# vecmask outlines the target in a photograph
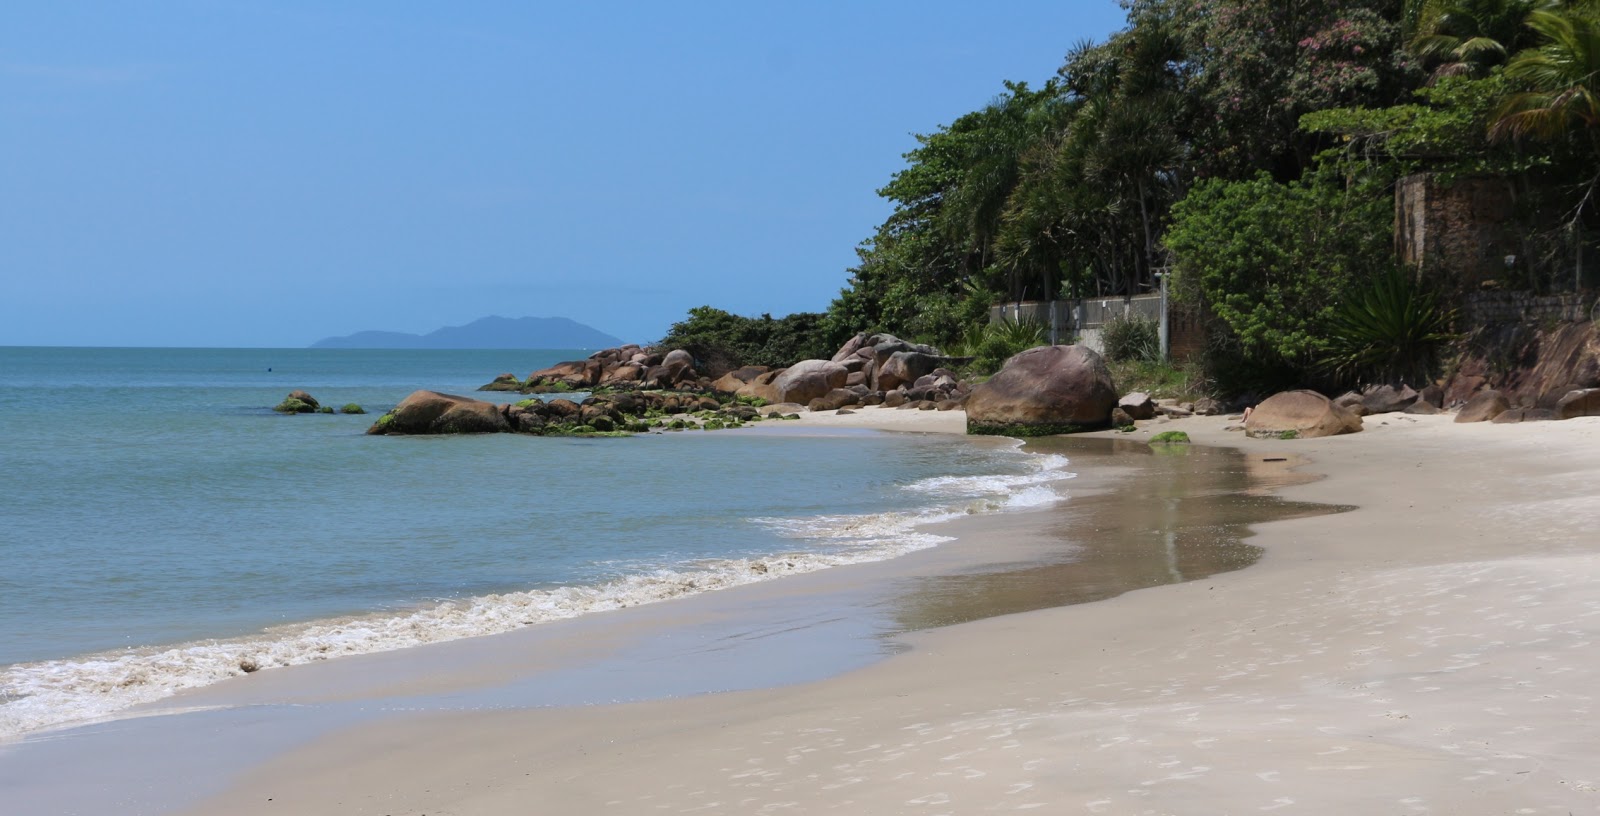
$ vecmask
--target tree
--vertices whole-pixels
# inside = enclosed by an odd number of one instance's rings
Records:
[[[1408,0],[1407,18],[1410,47],[1426,65],[1433,66],[1435,77],[1462,75],[1482,77],[1492,68],[1502,65],[1516,52],[1533,44],[1533,34],[1528,26],[1530,15],[1535,11],[1556,7],[1556,0]]]

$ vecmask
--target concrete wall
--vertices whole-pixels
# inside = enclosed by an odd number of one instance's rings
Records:
[[[1552,295],[1537,295],[1523,291],[1484,291],[1466,294],[1461,310],[1460,316],[1466,328],[1472,329],[1495,324],[1550,324],[1562,322],[1580,322],[1600,318],[1600,305],[1595,292],[1571,292]]]
[[[1155,321],[1160,319],[1160,295],[1150,295],[1041,302],[1026,301],[1000,304],[990,308],[990,325],[1018,319],[1036,321],[1050,327],[1053,322],[1058,343],[1077,342],[1103,352],[1102,327],[1112,320],[1131,317]],[[1203,328],[1199,318],[1174,309],[1169,318],[1170,344],[1174,358],[1185,358],[1199,353],[1203,348]]]

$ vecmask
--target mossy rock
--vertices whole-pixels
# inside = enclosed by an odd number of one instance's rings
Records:
[[[1190,444],[1191,440],[1187,433],[1183,431],[1166,431],[1156,435],[1149,440],[1149,444],[1155,445]]]
[[[312,405],[301,400],[292,397],[285,399],[272,409],[277,412],[287,414],[312,413],[316,410]]]
[[[1286,430],[1276,434],[1276,438],[1282,440],[1294,440],[1299,438],[1299,433],[1295,430]]]
[[[708,421],[703,425],[703,429],[708,431],[721,430],[727,427],[721,420],[713,419]]]
[[[327,414],[335,414],[335,409],[331,406],[320,406],[317,410],[318,413]]]
[[[355,403],[350,403],[345,405],[340,409],[343,414],[367,414],[363,407]]]

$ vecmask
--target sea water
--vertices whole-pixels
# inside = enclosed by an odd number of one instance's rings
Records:
[[[478,635],[834,566],[888,558],[945,541],[923,525],[956,516],[1047,504],[1058,497],[1050,483],[1070,477],[1063,457],[1031,455],[1004,441],[858,431],[802,432],[774,421],[739,430],[586,439],[519,436],[403,437],[363,435],[372,421],[417,387],[465,394],[503,372],[527,373],[582,351],[436,351],[0,348],[0,738],[114,715],[127,707],[251,671]],[[361,404],[368,415],[278,415],[270,408],[293,389],[306,389],[325,405]]]

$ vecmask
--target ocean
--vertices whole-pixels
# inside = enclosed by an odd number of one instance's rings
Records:
[[[1071,477],[1064,456],[1028,454],[1008,440],[793,428],[774,421],[739,430],[653,434],[617,440],[509,436],[373,437],[362,433],[375,418],[418,387],[465,394],[507,370],[521,375],[584,351],[399,351],[351,350],[0,348],[0,738],[113,717],[135,705],[251,671],[474,636],[839,565],[886,559],[947,540],[921,525],[970,514],[1043,506],[1059,498],[1051,483]],[[281,415],[269,409],[293,389],[305,389],[326,405],[362,404],[368,415]]]

